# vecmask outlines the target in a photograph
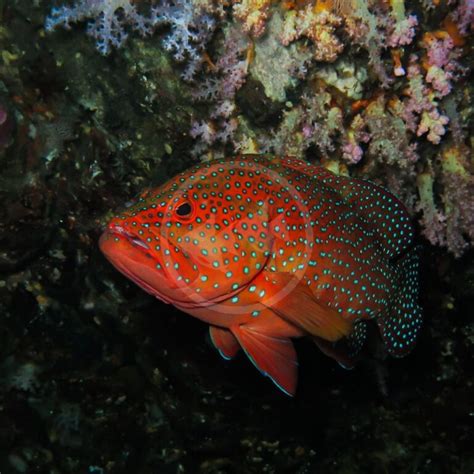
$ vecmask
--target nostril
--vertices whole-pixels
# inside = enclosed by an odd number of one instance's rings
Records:
[[[125,235],[125,231],[122,226],[117,224],[113,222],[110,222],[108,226],[108,230],[114,233]]]

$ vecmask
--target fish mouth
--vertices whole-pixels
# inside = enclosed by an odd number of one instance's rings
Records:
[[[172,275],[167,267],[148,244],[139,236],[119,225],[110,224],[100,237],[99,246],[102,252],[115,268],[148,293],[166,303],[173,304],[179,307],[193,307],[198,305],[194,302],[189,302],[186,293],[186,287],[174,284]]]
[[[109,234],[120,236],[126,239],[132,246],[136,247],[140,247],[146,250],[150,250],[149,245],[138,236],[130,232],[123,227],[118,225],[114,225],[113,227],[109,227],[106,232],[111,233]]]
[[[149,245],[138,236],[118,225],[109,225],[99,239],[99,246],[102,252],[109,261],[123,274],[147,292],[166,303],[172,303],[172,298],[163,293],[163,289],[173,290],[170,286],[166,275],[163,270],[158,269],[159,260],[151,253]]]
[[[172,304],[185,311],[190,308],[211,306],[226,300],[244,289],[243,287],[226,294],[208,298],[201,298],[193,292],[190,293],[186,286],[174,285],[172,275],[146,242],[138,236],[119,225],[109,225],[100,237],[99,244],[100,249],[110,263],[120,272],[148,293],[165,303]]]

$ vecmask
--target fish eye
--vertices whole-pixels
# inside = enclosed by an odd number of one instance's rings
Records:
[[[189,217],[192,212],[192,205],[188,202],[181,202],[175,209],[176,214],[181,217]]]

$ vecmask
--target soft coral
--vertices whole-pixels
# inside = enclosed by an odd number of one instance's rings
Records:
[[[105,55],[110,52],[111,47],[120,47],[126,39],[128,35],[125,29],[127,25],[141,34],[146,35],[152,33],[153,22],[151,18],[148,18],[138,13],[135,6],[131,4],[130,0],[80,0],[75,6],[62,6],[58,8],[53,8],[45,23],[46,30],[50,31],[59,26],[70,29],[72,23],[90,19],[87,30],[88,34],[97,40],[97,47],[100,52]]]
[[[196,5],[190,0],[166,0],[157,5],[151,6],[147,15],[140,13],[133,4],[133,0],[79,0],[75,5],[53,8],[45,23],[46,30],[50,31],[60,26],[70,30],[71,23],[89,20],[87,32],[97,40],[97,47],[100,52],[105,55],[109,53],[113,47],[119,48],[128,37],[127,28],[136,31],[143,36],[150,35],[159,25],[168,25],[172,28],[163,41],[165,49],[170,52],[177,61],[187,61],[188,65],[183,75],[185,79],[191,80],[202,61],[202,52],[206,43],[214,31],[215,23],[212,13],[221,14],[219,8],[204,3]]]

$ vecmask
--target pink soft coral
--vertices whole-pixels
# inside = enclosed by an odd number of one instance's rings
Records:
[[[459,30],[462,35],[468,35],[469,31],[473,29],[474,21],[474,0],[460,0],[457,9],[453,12],[452,17],[457,23]]]
[[[418,24],[418,18],[414,15],[410,15],[405,19],[395,25],[391,34],[388,39],[388,46],[392,47],[396,47],[410,45],[415,35],[415,28]]]
[[[441,114],[435,109],[428,111],[424,111],[422,114],[421,120],[417,130],[417,136],[420,136],[428,132],[427,139],[431,142],[435,144],[439,144],[442,136],[444,135],[446,131],[445,127],[449,122],[449,118],[446,116]]]
[[[342,146],[342,150],[343,158],[350,164],[356,164],[361,160],[363,155],[363,151],[361,147],[357,143],[352,141],[348,141],[347,143]]]
[[[291,11],[287,13],[283,30],[280,38],[283,45],[287,45],[303,36],[313,41],[314,57],[319,61],[334,62],[342,51],[344,47],[342,43],[336,35],[336,28],[342,24],[341,18],[327,11],[315,12],[313,6],[309,5],[305,9],[298,11]]]
[[[426,49],[426,58],[427,68],[426,81],[431,84],[439,99],[450,93],[452,86],[451,82],[464,72],[457,60],[460,56],[460,52],[459,48],[455,48],[454,42],[451,37],[443,32],[436,32],[434,33],[426,33],[423,41],[423,45]]]

